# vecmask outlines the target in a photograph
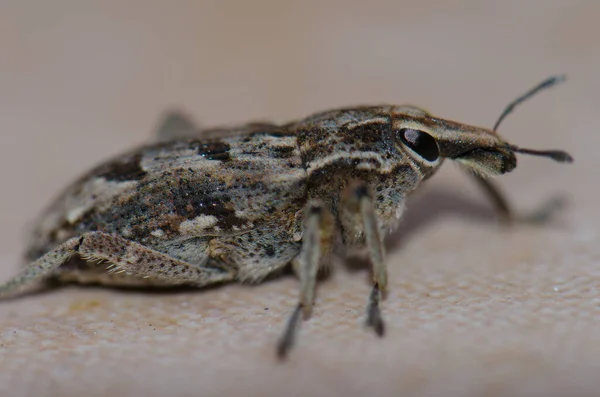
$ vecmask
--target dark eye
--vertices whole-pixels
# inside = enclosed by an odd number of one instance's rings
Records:
[[[434,138],[428,134],[422,131],[406,128],[408,129],[401,129],[399,132],[402,142],[426,160],[431,161],[437,160],[439,156],[439,150],[436,142]]]

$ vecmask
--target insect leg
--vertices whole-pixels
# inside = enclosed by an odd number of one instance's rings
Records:
[[[171,111],[165,114],[164,114],[155,133],[155,139],[158,141],[167,141],[176,139],[197,138],[201,135],[200,130],[187,115],[178,111]]]
[[[484,191],[488,197],[492,202],[502,221],[506,223],[511,223],[514,217],[507,200],[499,188],[491,179],[485,178],[480,175],[470,172],[469,173],[478,184]]]
[[[562,207],[565,203],[559,198],[555,198],[550,200],[533,212],[526,214],[515,214],[511,209],[505,196],[498,187],[491,179],[483,177],[477,174],[469,173],[479,185],[490,199],[499,215],[502,222],[506,224],[516,223],[533,224],[544,224],[551,220],[554,213]]]
[[[314,299],[317,275],[322,260],[330,251],[334,221],[332,216],[320,203],[312,202],[307,207],[305,213],[303,240],[302,250],[299,255],[292,263],[293,268],[300,279],[300,294],[299,301],[292,315],[288,321],[285,331],[277,346],[277,353],[280,359],[284,359],[294,343],[296,333],[299,326],[301,312],[306,320],[311,314]]]
[[[201,286],[226,281],[233,280],[235,275],[224,267],[215,266],[212,261],[210,266],[196,266],[174,258],[121,237],[99,232],[91,232],[69,240],[47,253],[24,269],[20,274],[0,287],[0,296],[11,295],[53,275],[63,263],[67,262],[72,255],[77,254],[84,260],[109,262],[107,271],[117,273],[122,272],[135,277],[156,279],[162,281],[162,285],[190,285]]]
[[[364,237],[372,267],[374,282],[373,288],[370,294],[367,309],[367,319],[366,324],[374,329],[377,335],[383,336],[385,329],[379,306],[384,291],[387,285],[387,268],[384,261],[385,252],[384,251],[383,238],[380,232],[378,221],[369,189],[365,184],[361,183],[355,185],[347,191],[341,202],[340,214],[343,218],[342,223],[349,229],[360,232]]]
[[[38,282],[51,276],[52,274],[59,266],[68,261],[71,256],[77,252],[83,238],[77,237],[68,240],[51,251],[47,253],[32,263],[24,269],[16,276],[0,286],[0,298],[11,296],[31,287]]]
[[[159,280],[171,285],[189,285],[200,286],[233,280],[236,275],[224,267],[215,266],[215,262],[211,262],[211,266],[194,265],[177,259],[121,237],[100,232],[94,232],[85,234],[77,252],[84,260],[103,260],[111,263],[109,272],[122,273],[141,278],[151,278]]]

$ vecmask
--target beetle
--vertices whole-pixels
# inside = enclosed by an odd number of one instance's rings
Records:
[[[112,286],[202,286],[233,281],[256,283],[290,265],[300,278],[300,297],[276,350],[283,359],[293,345],[301,313],[309,317],[313,304],[317,273],[340,243],[353,251],[366,251],[371,262],[374,280],[367,307],[367,325],[383,336],[384,324],[379,307],[387,282],[383,237],[399,225],[406,197],[436,172],[446,158],[461,164],[481,183],[506,219],[513,218],[506,201],[488,177],[511,172],[516,166],[516,152],[544,156],[560,162],[572,162],[572,157],[564,151],[523,149],[506,142],[495,131],[514,107],[540,90],[562,81],[562,76],[549,78],[507,106],[492,130],[438,118],[418,107],[386,105],[334,109],[286,124],[254,123],[233,127],[198,129],[180,114],[170,115],[159,131],[159,139],[100,164],[71,185],[44,212],[33,231],[26,254],[28,262],[19,275],[0,286],[0,297],[15,294],[42,280],[102,284]]]

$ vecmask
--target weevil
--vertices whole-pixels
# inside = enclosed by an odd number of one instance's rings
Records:
[[[565,163],[573,160],[565,151],[524,149],[508,143],[495,132],[501,121],[515,106],[540,90],[562,81],[562,76],[549,78],[508,105],[492,130],[438,118],[415,106],[366,106],[329,110],[287,124],[253,123],[231,128],[198,129],[177,113],[167,119],[154,142],[125,153],[99,165],[71,185],[45,211],[34,228],[26,253],[27,262],[19,275],[0,286],[0,296],[13,295],[44,280],[102,284],[110,286],[203,286],[234,281],[256,283],[290,265],[300,280],[299,300],[276,347],[278,356],[284,358],[292,346],[301,316],[310,317],[318,272],[341,244],[352,252],[365,251],[372,265],[373,285],[367,304],[366,322],[379,336],[385,333],[379,305],[388,283],[383,238],[398,226],[407,196],[449,159],[459,163],[480,182],[506,220],[513,217],[506,200],[488,178],[512,171],[516,166],[516,152],[544,156]]]

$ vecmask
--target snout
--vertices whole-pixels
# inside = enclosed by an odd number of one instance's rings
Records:
[[[472,170],[487,176],[500,175],[512,171],[516,166],[517,162],[514,152],[507,148],[497,147],[492,148],[477,148],[452,158]]]

